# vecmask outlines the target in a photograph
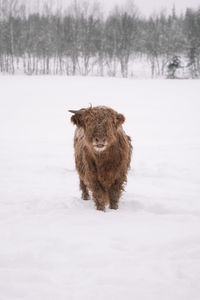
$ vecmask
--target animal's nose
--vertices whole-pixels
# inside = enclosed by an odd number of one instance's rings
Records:
[[[105,144],[106,139],[104,138],[106,137],[96,137],[95,140],[97,144]]]

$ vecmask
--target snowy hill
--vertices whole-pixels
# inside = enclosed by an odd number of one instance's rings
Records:
[[[53,77],[9,77],[5,76],[0,78],[1,87],[0,110],[0,248],[0,300],[55,300],[106,300],[110,299],[121,300],[196,300],[200,299],[200,175],[200,122],[199,81],[164,81],[160,80],[144,81],[105,78]],[[132,138],[134,148],[133,152],[132,167],[129,173],[126,191],[121,200],[119,210],[113,211],[107,208],[105,213],[96,211],[93,202],[81,200],[78,184],[78,178],[74,168],[73,145],[74,126],[70,122],[70,115],[67,110],[90,106],[88,104],[110,106],[126,116],[125,130]]]

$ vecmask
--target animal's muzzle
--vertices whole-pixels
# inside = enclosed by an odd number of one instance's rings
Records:
[[[96,136],[93,140],[93,144],[94,148],[101,150],[102,150],[106,147],[107,143],[106,139],[107,138],[103,137]]]
[[[104,144],[96,144],[96,147],[98,148],[102,148],[106,145]]]
[[[105,146],[106,142],[106,138],[104,137],[96,137],[95,136],[94,141],[96,145],[96,147],[101,148]]]

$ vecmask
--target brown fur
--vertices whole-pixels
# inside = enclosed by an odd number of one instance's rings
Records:
[[[85,200],[89,199],[89,194],[88,190],[92,191],[92,196],[98,210],[105,210],[106,203],[108,203],[111,209],[117,209],[119,200],[125,184],[127,181],[127,172],[130,166],[131,154],[132,151],[131,140],[125,133],[122,128],[122,124],[125,120],[124,116],[110,108],[104,107],[91,107],[86,109],[82,109],[74,114],[71,118],[71,121],[77,126],[74,138],[75,158],[76,168],[79,174],[80,180],[80,188],[82,192],[82,198]]]

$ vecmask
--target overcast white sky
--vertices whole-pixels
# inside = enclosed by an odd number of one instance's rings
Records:
[[[177,13],[185,12],[186,8],[188,7],[195,8],[200,7],[200,0],[135,0],[133,1],[141,14],[147,16],[155,12],[158,12],[164,9],[168,12],[170,12],[174,4],[176,9]],[[120,5],[126,4],[127,0],[97,0],[97,2],[101,3],[104,9],[107,11],[117,4]],[[27,3],[28,4],[35,2],[33,3],[38,3],[46,2],[55,5],[55,3],[62,3],[67,6],[69,4],[76,0],[25,0],[23,1]],[[96,0],[85,0],[88,2],[93,2]],[[86,1],[84,0],[77,0],[78,1]]]
[[[159,11],[163,9],[167,9],[167,11],[171,11],[171,10],[174,4],[178,13],[183,12],[184,12],[187,7],[190,7],[195,8],[200,7],[200,0],[135,0],[134,2],[137,7],[138,7],[141,14],[143,14],[147,15],[152,14],[155,10],[155,12]],[[99,2],[103,3],[105,6],[110,7],[115,4],[123,4],[127,1],[125,0],[100,0]]]
[[[163,9],[167,9],[167,11],[171,11],[171,10],[174,4],[175,5],[177,12],[184,12],[187,7],[193,7],[195,8],[200,6],[200,0],[134,0],[135,4],[139,9],[139,11],[143,14],[147,15],[151,14],[155,11],[159,11]],[[117,3],[115,2],[122,3],[127,2],[123,0],[101,0],[102,2]]]

